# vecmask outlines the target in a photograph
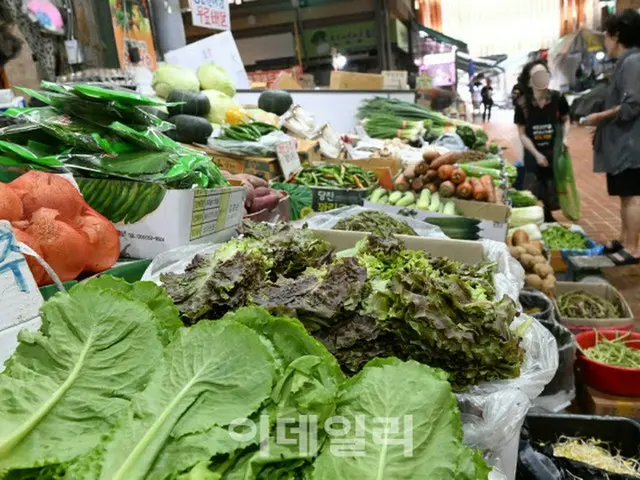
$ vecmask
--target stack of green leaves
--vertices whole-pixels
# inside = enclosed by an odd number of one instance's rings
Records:
[[[516,312],[514,303],[508,298],[496,299],[493,281],[496,264],[484,262],[468,265],[418,251],[404,250],[397,239],[371,236],[352,250],[333,255],[333,247],[310,230],[279,226],[272,231],[266,224],[246,230],[244,238],[228,242],[212,255],[196,258],[184,274],[168,274],[161,277],[165,289],[176,303],[185,323],[192,324],[203,318],[218,318],[228,311],[244,305],[259,305],[274,314],[294,316],[335,355],[344,371],[350,374],[358,372],[368,361],[378,357],[396,356],[404,360],[413,359],[449,372],[454,389],[461,390],[481,382],[518,377],[524,354],[519,337],[509,328]]]
[[[21,331],[16,352],[9,358],[0,377],[0,478],[89,480],[196,479],[219,480],[377,478],[485,479],[489,470],[479,453],[462,444],[462,424],[458,407],[444,372],[419,364],[391,358],[370,363],[356,376],[346,382],[334,357],[293,318],[275,317],[257,308],[240,309],[215,322],[205,320],[192,327],[182,327],[175,307],[159,286],[148,282],[129,283],[110,277],[100,277],[53,297],[42,307],[42,328],[37,332]],[[364,440],[362,455],[335,456],[332,431],[326,427],[337,417],[349,422],[364,421],[365,430],[349,429],[338,440]],[[391,417],[411,422],[399,441],[378,422]],[[318,427],[311,442],[296,432],[311,418]]]
[[[13,108],[5,112],[6,116],[13,117],[16,124],[0,130],[1,146],[0,166],[18,166],[50,171],[68,171],[86,177],[112,178],[164,185],[170,188],[212,188],[228,185],[226,179],[207,156],[196,150],[184,146],[169,138],[164,132],[174,127],[157,116],[166,103],[129,91],[82,84],[67,86],[43,81],[42,90],[20,89],[48,106],[37,108]]]

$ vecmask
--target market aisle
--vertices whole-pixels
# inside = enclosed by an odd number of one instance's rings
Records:
[[[577,185],[581,199],[582,217],[579,223],[589,236],[597,241],[602,242],[616,237],[620,229],[619,208],[618,199],[607,196],[605,175],[594,174],[592,170],[592,162],[593,156],[590,130],[576,127],[570,131],[569,144]],[[611,268],[604,270],[605,276],[623,295],[629,303],[637,318],[636,323],[636,330],[640,330],[640,266]],[[500,144],[508,146],[505,156],[511,161],[519,159],[522,154],[515,127],[511,122],[513,114],[509,111],[497,111],[492,123],[486,125],[485,129],[490,138],[496,138]]]

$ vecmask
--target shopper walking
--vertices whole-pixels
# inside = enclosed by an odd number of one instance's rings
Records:
[[[491,119],[491,111],[493,104],[493,93],[492,82],[490,78],[486,78],[486,85],[482,88],[481,93],[482,102],[483,106],[483,122],[490,121]]]
[[[553,166],[555,151],[555,143],[557,135],[562,135],[565,146],[570,123],[568,102],[565,97],[558,92],[549,89],[550,73],[545,61],[537,60],[526,65],[519,78],[519,88],[522,93],[515,103],[515,112],[514,121],[518,128],[520,138],[524,148],[524,165],[525,169],[524,188],[538,196],[544,204],[545,222],[554,222],[552,211],[559,209]]]
[[[583,125],[597,126],[594,138],[594,171],[606,173],[608,194],[620,197],[622,227],[619,239],[608,243],[606,249],[609,257],[617,265],[637,264],[640,260],[640,247],[639,243],[640,231],[640,13],[630,9],[613,16],[608,22],[605,31],[605,44],[608,55],[618,61],[609,85],[603,111],[591,114],[581,121]]]

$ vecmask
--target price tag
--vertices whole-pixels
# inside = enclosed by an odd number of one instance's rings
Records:
[[[276,150],[277,158],[285,179],[289,179],[291,175],[298,171],[301,167],[301,165],[297,149],[297,143],[295,139],[292,138],[289,140],[278,144]]]

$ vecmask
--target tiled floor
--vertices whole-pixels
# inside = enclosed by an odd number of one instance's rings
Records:
[[[569,145],[573,163],[574,173],[581,199],[581,220],[578,222],[593,239],[601,242],[612,239],[617,238],[620,228],[619,205],[618,198],[607,196],[605,176],[592,172],[592,151],[591,134],[587,129],[576,127],[571,130],[569,137]],[[522,155],[522,148],[520,144],[515,126],[511,123],[512,113],[505,111],[499,111],[485,128],[490,138],[507,147],[506,156],[511,162],[520,159]],[[640,266],[610,268],[604,270],[605,277],[622,293],[629,303],[636,316],[640,320]],[[561,216],[556,217],[561,221]]]

